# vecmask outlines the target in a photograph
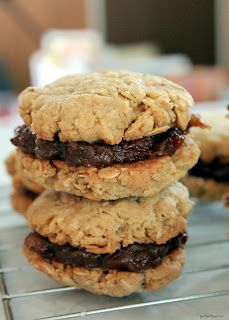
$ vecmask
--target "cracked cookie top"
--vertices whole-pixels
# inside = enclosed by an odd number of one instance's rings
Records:
[[[193,103],[191,95],[182,87],[161,77],[146,74],[127,72],[117,72],[107,71],[95,73],[65,76],[50,84],[43,87],[29,87],[22,92],[19,97],[19,108],[20,114],[24,121],[40,139],[52,141],[57,134],[61,142],[84,141],[89,142],[102,141],[108,144],[117,144],[124,140],[128,141],[140,139],[146,136],[153,135],[166,131],[173,126],[185,130],[190,119],[189,108]]]
[[[199,142],[201,151],[200,159],[204,162],[209,163],[218,158],[222,163],[229,163],[229,119],[226,115],[214,113],[208,114],[201,114],[201,119],[210,127],[203,129],[196,127],[191,128],[191,132],[195,140]]]

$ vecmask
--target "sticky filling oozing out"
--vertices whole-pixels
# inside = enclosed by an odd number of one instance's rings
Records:
[[[185,136],[185,132],[176,127],[170,129],[163,133],[152,136],[142,138],[142,139],[130,141],[122,141],[118,144],[114,145],[108,145],[101,141],[96,142],[91,144],[86,142],[61,142],[56,134],[54,141],[48,141],[39,139],[35,134],[33,134],[30,127],[23,125],[15,129],[15,136],[10,141],[24,153],[32,154],[37,158],[43,160],[60,160],[65,161],[67,165],[74,166],[99,167],[104,167],[120,163],[129,163],[161,156],[172,156],[183,143]]]
[[[187,234],[185,231],[177,236],[169,240],[164,244],[159,245],[154,243],[150,244],[139,244],[135,243],[127,247],[123,247],[119,250],[112,254],[96,254],[85,251],[83,248],[78,247],[74,247],[69,244],[63,245],[52,244],[48,239],[43,237],[36,233],[32,233],[25,239],[25,246],[30,250],[39,254],[42,258],[62,263],[66,266],[68,265],[76,267],[82,267],[86,269],[100,268],[104,271],[114,270],[135,272],[139,272],[160,265],[164,257],[173,251],[184,246],[187,240]]]

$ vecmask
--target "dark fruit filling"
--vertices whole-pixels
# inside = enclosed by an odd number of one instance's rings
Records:
[[[96,254],[90,253],[79,247],[73,247],[69,244],[63,245],[52,244],[47,238],[42,237],[36,233],[32,233],[25,239],[25,245],[28,249],[37,253],[43,257],[43,258],[51,260],[75,267],[82,267],[88,269],[97,268],[101,268],[105,271],[112,269],[123,271],[140,272],[146,269],[152,268],[158,265],[162,262],[163,257],[182,246],[187,242],[187,233],[184,232],[169,240],[164,244],[159,245],[155,244],[138,244],[136,243],[124,248],[124,247],[112,254]]]

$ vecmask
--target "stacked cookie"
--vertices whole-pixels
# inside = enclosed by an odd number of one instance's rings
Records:
[[[190,119],[189,108],[193,102],[191,96],[181,87],[160,77],[126,72],[103,72],[90,74],[66,76],[42,88],[28,88],[19,96],[20,114],[25,124],[17,129],[12,141],[17,147],[17,170],[27,179],[48,189],[41,193],[25,213],[28,223],[34,231],[25,239],[24,252],[29,261],[39,270],[44,272],[58,281],[68,285],[86,289],[92,292],[114,296],[121,296],[144,290],[155,290],[161,288],[180,274],[184,261],[184,247],[187,237],[185,230],[188,216],[192,208],[187,189],[178,181],[197,162],[199,155],[198,146],[189,134]]]
[[[222,199],[223,195],[229,192],[229,118],[225,115],[213,114],[203,114],[202,119],[210,126],[204,129],[196,127],[191,129],[194,139],[199,142],[201,151],[200,159],[196,165],[191,169],[186,177],[182,180],[189,189],[191,195],[208,201]]]

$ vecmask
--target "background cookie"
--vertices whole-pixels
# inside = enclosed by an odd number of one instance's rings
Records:
[[[145,197],[153,196],[165,188],[174,183],[186,174],[187,171],[197,162],[199,155],[199,150],[198,146],[191,136],[187,135],[183,143],[178,149],[172,157],[167,156],[126,164],[114,165],[106,168],[84,167],[71,167],[67,165],[62,161],[57,161],[40,160],[29,154],[25,154],[18,150],[18,170],[22,172],[24,176],[46,188],[51,188],[57,191],[62,191],[95,200],[113,200],[130,196]]]
[[[16,152],[17,151],[13,152],[6,158],[5,162],[6,168],[9,174],[12,176],[13,180],[13,186],[17,189],[19,189],[19,183],[21,184],[20,186],[22,186],[36,193],[41,193],[44,189],[43,187],[32,181],[25,178],[27,177],[23,176],[23,173],[17,165],[17,154]]]
[[[229,119],[225,115],[213,114],[204,114],[200,116],[204,122],[210,126],[209,128],[203,129],[196,127],[191,128],[191,132],[195,140],[199,142],[200,144],[201,153],[200,158],[205,162],[210,162],[216,158],[220,158],[225,162],[229,162]]]
[[[11,195],[11,203],[13,208],[18,212],[25,216],[26,216],[26,214],[27,210],[34,200],[38,195],[38,193],[33,192],[25,189],[25,188],[21,180],[18,176],[15,176],[13,179],[13,187],[14,189]]]
[[[38,194],[42,192],[44,188],[37,184],[25,178],[20,170],[19,171],[16,167],[17,156],[15,151],[9,155],[5,161],[6,167],[8,172],[12,177],[13,193],[12,191],[11,198],[11,203],[13,208],[18,212],[24,215],[25,215],[28,208],[32,203]]]
[[[15,162],[16,152],[12,152],[5,160],[5,164],[7,171],[9,174],[9,175],[13,176],[15,173]]]
[[[30,250],[25,245],[23,250],[25,255],[34,267],[48,275],[57,281],[66,285],[75,287],[85,289],[94,293],[108,295],[116,297],[120,297],[128,295],[134,292],[149,291],[157,290],[163,287],[171,281],[180,275],[184,262],[184,249],[178,249],[165,257],[160,265],[154,268],[145,270],[139,273],[133,272],[124,272],[113,270],[106,272],[100,269],[87,270],[83,268],[79,268],[70,266],[64,266],[64,264],[43,259],[40,255]]]
[[[229,183],[220,183],[211,179],[204,179],[204,178],[187,175],[183,178],[182,179],[182,183],[184,183],[189,190],[191,195],[194,197],[197,197],[207,201],[214,200],[218,200],[222,199],[223,194],[227,192],[229,189]]]

